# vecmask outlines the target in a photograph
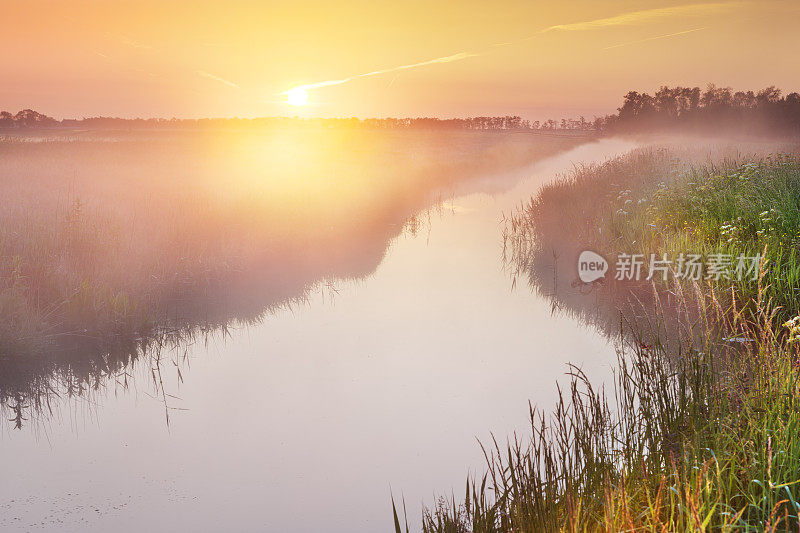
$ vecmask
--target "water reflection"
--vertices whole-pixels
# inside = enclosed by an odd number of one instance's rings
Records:
[[[405,499],[412,527],[432,493],[461,492],[465,470],[482,471],[483,457],[475,440],[529,431],[528,400],[548,411],[554,402],[554,383],[564,375],[567,362],[574,362],[599,381],[607,378],[616,356],[614,347],[592,329],[551,312],[550,304],[528,290],[512,290],[502,263],[502,216],[576,162],[601,160],[631,148],[629,142],[605,141],[587,144],[507,175],[464,182],[464,189],[452,188],[441,211],[417,216],[418,233],[401,232],[402,217],[378,239],[392,241],[379,247],[379,264],[367,278],[335,282],[334,290],[309,290],[302,305],[282,306],[251,326],[230,325],[225,333],[212,333],[161,351],[161,378],[166,394],[153,394],[153,363],[141,357],[116,375],[102,379],[96,392],[91,376],[79,401],[53,398],[46,423],[24,422],[23,431],[13,431],[13,421],[0,427],[2,483],[0,487],[0,528],[64,531],[115,531],[234,530],[371,532],[391,527],[390,488]],[[504,192],[492,195],[477,193],[485,184],[503,184]],[[164,425],[165,411],[170,413],[170,427]],[[298,270],[309,261],[293,261]]]
[[[94,404],[96,397],[129,389],[135,379],[163,402],[167,421],[172,407],[171,390],[163,386],[165,367],[175,372],[180,383],[187,371],[183,353],[190,344],[207,342],[209,335],[226,336],[228,329],[257,324],[267,315],[305,303],[313,292],[336,293],[335,283],[369,277],[382,261],[391,242],[404,232],[412,236],[425,228],[431,213],[424,211],[461,191],[460,187],[497,190],[510,186],[520,176],[503,180],[485,179],[490,170],[495,173],[568,148],[579,141],[547,138],[532,141],[491,134],[432,134],[425,132],[288,132],[209,137],[195,134],[154,138],[131,137],[2,144],[6,156],[0,164],[5,187],[17,186],[24,168],[25,179],[17,196],[31,214],[3,213],[9,226],[31,231],[26,223],[53,228],[68,243],[52,252],[62,256],[47,280],[33,286],[39,293],[67,292],[66,303],[50,306],[56,313],[79,302],[85,307],[65,317],[75,324],[62,325],[31,353],[7,349],[0,358],[0,410],[16,429],[51,417],[65,401],[80,398]],[[122,313],[106,311],[97,292],[111,293],[124,304]]]
[[[694,342],[699,350],[708,332],[723,333],[723,324],[712,324],[718,313],[720,304],[716,301],[702,296],[703,292],[697,282],[673,279],[665,283],[658,280],[647,281],[645,276],[637,280],[616,280],[613,257],[605,276],[590,282],[581,281],[578,272],[579,258],[583,252],[593,248],[590,243],[558,230],[559,225],[551,223],[547,231],[532,238],[523,231],[515,233],[507,227],[504,236],[504,262],[514,285],[522,284],[550,304],[551,313],[567,317],[595,330],[611,341],[622,343],[619,347],[647,350],[657,344],[668,354],[680,354],[688,348],[687,343]],[[723,341],[719,346],[720,354],[734,347]]]

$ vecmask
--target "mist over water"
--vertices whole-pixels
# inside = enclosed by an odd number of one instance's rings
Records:
[[[483,462],[475,437],[503,436],[528,426],[527,400],[546,409],[554,401],[554,383],[572,361],[600,380],[609,374],[616,350],[604,335],[571,318],[554,313],[547,299],[513,283],[502,261],[501,217],[526,200],[544,183],[579,163],[601,161],[631,149],[634,143],[611,140],[533,153],[537,139],[477,144],[470,138],[435,144],[429,139],[375,139],[359,153],[349,148],[365,140],[321,136],[305,147],[281,138],[204,144],[203,157],[189,166],[187,152],[164,152],[154,160],[151,147],[114,144],[99,151],[94,144],[58,146],[38,143],[13,149],[40,150],[61,170],[78,149],[89,153],[65,180],[40,172],[22,188],[53,179],[55,193],[37,201],[68,211],[80,197],[83,215],[97,231],[101,219],[131,239],[91,253],[110,254],[101,273],[108,287],[124,288],[132,295],[173,295],[149,303],[162,324],[185,334],[139,339],[120,353],[101,342],[82,343],[69,355],[51,350],[35,361],[3,358],[4,418],[1,440],[0,528],[97,531],[252,530],[289,531],[376,531],[391,526],[390,489],[407,503],[410,522],[417,523],[421,501],[430,501],[430,490],[461,492],[465,465],[479,472]],[[164,262],[158,278],[176,265],[193,269],[199,260],[211,274],[201,287],[185,287],[179,274],[152,292],[150,259],[171,256],[178,259]],[[107,169],[115,169],[114,179],[101,181],[97,193],[85,193]],[[236,261],[241,277],[222,275],[224,261]],[[77,273],[81,263],[67,259],[59,272]],[[178,193],[188,192],[193,201],[175,204]],[[175,250],[176,235],[191,246]],[[408,146],[433,146],[426,153]],[[143,165],[136,150],[149,154]],[[541,161],[520,167],[525,158]],[[117,286],[116,272],[127,273]],[[116,271],[115,260],[129,267]]]

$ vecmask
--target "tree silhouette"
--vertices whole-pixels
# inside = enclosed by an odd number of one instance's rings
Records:
[[[793,92],[783,97],[780,89],[770,86],[758,91],[733,91],[728,87],[720,87],[710,84],[703,92],[697,87],[673,87],[663,86],[653,95],[631,91],[624,96],[623,103],[616,114],[596,119],[594,124],[595,129],[614,132],[671,131],[695,131],[705,133],[725,133],[729,132],[746,134],[793,135],[800,133],[800,94]]]

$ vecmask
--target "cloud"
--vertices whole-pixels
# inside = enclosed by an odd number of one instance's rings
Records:
[[[555,31],[582,31],[649,22],[668,17],[715,14],[740,6],[743,2],[707,3],[685,5],[629,12],[610,17],[580,22],[550,26],[540,31],[539,34]]]
[[[197,74],[203,77],[214,80],[235,88],[239,89],[240,87],[239,85],[223,78],[215,75],[203,70],[196,70]]]
[[[497,43],[488,49],[480,53],[464,52],[420,62],[384,69],[377,70],[340,79],[328,80],[293,87],[281,93],[285,95],[294,92],[299,92],[347,83],[357,79],[372,76],[440,63],[447,63],[484,55],[494,48],[516,45],[550,32],[560,31],[567,32],[592,30],[627,25],[638,24],[655,21],[665,18],[715,14],[736,8],[747,2],[725,2],[703,3],[685,5],[628,12],[610,17],[580,22],[550,26],[541,30],[535,34],[515,41]],[[702,30],[707,28],[698,28],[690,30],[662,35],[636,41],[611,46],[606,49],[675,36]]]

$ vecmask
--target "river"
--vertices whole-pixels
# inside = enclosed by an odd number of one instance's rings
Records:
[[[586,144],[511,173],[472,180],[434,208],[419,215],[413,232],[407,229],[392,241],[377,269],[366,278],[321,285],[303,301],[276,310],[261,321],[196,340],[163,354],[164,386],[161,395],[148,386],[147,376],[87,397],[52,399],[48,420],[17,430],[6,423],[0,433],[0,528],[4,531],[228,531],[359,532],[386,531],[391,528],[391,494],[407,503],[410,524],[418,525],[421,505],[434,503],[435,494],[462,494],[466,473],[482,471],[483,459],[477,440],[529,432],[527,401],[547,409],[554,401],[555,381],[563,378],[567,362],[574,362],[599,381],[607,378],[616,359],[614,346],[598,331],[552,311],[550,304],[522,284],[514,287],[502,260],[502,215],[530,198],[542,184],[579,163],[601,161],[632,149],[633,143],[612,139]]]

